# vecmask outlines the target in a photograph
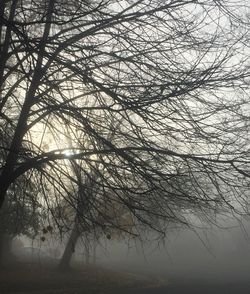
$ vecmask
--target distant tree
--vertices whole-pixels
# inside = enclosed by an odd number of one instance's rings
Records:
[[[0,168],[0,208],[6,200],[12,185],[21,177],[30,173],[36,178],[44,201],[53,214],[52,208],[63,199],[76,210],[80,208],[77,194],[71,188],[80,183],[70,170],[70,162],[77,162],[83,178],[91,184],[93,198],[84,193],[80,214],[82,223],[102,228],[103,224],[97,221],[97,216],[103,206],[115,202],[128,210],[138,225],[143,225],[164,233],[168,223],[189,224],[182,211],[197,212],[208,216],[208,212],[224,209],[240,212],[240,207],[246,204],[249,191],[249,178],[248,127],[243,119],[248,96],[246,89],[249,75],[248,50],[249,29],[247,1],[177,0],[163,1],[159,0],[119,1],[108,0],[78,1],[49,0],[45,1],[11,0],[1,2],[0,13],[0,81],[1,85],[0,110],[1,127],[12,126],[15,131],[10,136],[9,146],[0,146],[7,154]],[[113,128],[113,137],[108,139],[106,134],[121,121],[119,129]],[[69,136],[73,145],[67,144]]]
[[[29,182],[26,177],[22,176],[9,188],[7,196],[7,199],[5,203],[0,212],[0,221],[1,225],[0,230],[0,264],[5,262],[9,262],[12,255],[11,248],[12,240],[16,237],[20,235],[24,235],[30,238],[34,238],[39,233],[40,225],[40,220],[41,222],[43,212],[41,203],[36,199],[35,195],[36,189]]]
[[[42,205],[37,195],[39,194],[38,190],[35,184],[32,180],[33,178],[29,172],[24,175],[22,175],[9,187],[6,200],[0,212],[0,264],[7,262],[11,259],[11,243],[14,238],[20,235],[25,235],[30,238],[34,238],[38,233],[43,212],[42,209]],[[7,126],[4,130],[4,134],[0,133],[1,145],[6,147],[0,150],[0,162],[3,162],[7,154],[7,148],[11,134],[13,131],[11,127]]]
[[[29,237],[33,237],[38,234],[39,228],[39,216],[42,217],[42,206],[37,200],[34,196],[36,189],[31,185],[30,187],[26,178],[19,178],[26,184],[23,185],[17,182],[17,185],[12,185],[9,190],[7,200],[0,213],[1,228],[1,232],[6,233],[11,236],[14,237],[18,235],[23,234]]]

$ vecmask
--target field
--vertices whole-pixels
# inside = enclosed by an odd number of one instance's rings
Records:
[[[26,293],[33,294],[48,294],[52,293],[69,294],[102,294],[120,291],[145,289],[148,288],[157,287],[161,283],[156,279],[124,272],[120,272],[94,267],[79,267],[67,272],[60,272],[55,268],[51,267],[28,265],[17,265],[10,268],[2,269],[0,272],[0,294],[15,293],[22,294]]]

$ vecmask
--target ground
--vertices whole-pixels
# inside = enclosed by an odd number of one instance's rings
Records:
[[[121,272],[109,270],[103,268],[89,267],[84,267],[76,268],[69,272],[59,272],[54,268],[40,267],[32,265],[24,266],[19,265],[15,267],[2,269],[0,271],[0,294],[118,294],[201,294],[250,294],[250,280],[242,281],[226,281],[217,282],[197,280],[185,280],[180,277],[176,280],[168,281],[130,273],[126,272]]]
[[[25,294],[60,294],[97,294],[114,293],[118,291],[135,290],[144,289],[152,287],[158,287],[162,282],[157,279],[125,272],[114,271],[101,268],[87,266],[78,267],[68,272],[59,272],[56,268],[36,265],[16,265],[11,267],[0,269],[0,294]]]

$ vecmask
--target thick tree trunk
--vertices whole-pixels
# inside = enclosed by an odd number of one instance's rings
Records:
[[[4,73],[6,62],[8,59],[8,54],[11,38],[12,28],[13,30],[12,26],[8,25],[5,32],[4,32],[3,28],[3,24],[1,24],[0,32],[1,42],[3,39],[3,42],[0,51],[0,92],[2,89],[2,87],[5,81],[4,77]],[[9,24],[10,23],[14,20],[16,8],[18,1],[19,0],[14,0],[11,5],[8,20]],[[5,1],[1,1],[0,10],[0,19],[2,20],[4,16],[4,14],[6,7]],[[3,101],[1,98],[0,109],[0,113],[6,101],[5,98]]]
[[[63,254],[61,258],[60,262],[58,266],[58,269],[62,271],[66,271],[70,269],[70,263],[72,256],[75,251],[75,249],[78,239],[80,236],[80,232],[79,227],[77,222],[75,222],[75,224],[71,232],[69,239],[67,243]]]
[[[43,61],[46,44],[47,39],[48,39],[51,27],[51,22],[55,0],[49,0],[48,4],[46,22],[41,40],[39,45],[39,49],[37,61],[31,83],[26,95],[19,117],[18,121],[12,141],[9,147],[9,152],[4,166],[2,172],[0,176],[0,210],[2,206],[8,189],[10,185],[14,180],[14,176],[13,174],[18,157],[23,138],[26,132],[27,121],[29,114],[31,108],[34,103],[34,97],[40,83],[40,81],[43,75]],[[0,62],[0,79],[3,74],[5,63],[1,64]],[[14,15],[17,0],[13,2],[12,12],[13,14],[12,19]],[[8,46],[8,36],[6,36],[7,40],[5,40],[4,46]]]

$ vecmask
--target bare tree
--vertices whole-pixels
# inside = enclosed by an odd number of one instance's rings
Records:
[[[3,2],[1,6],[1,46],[0,71],[1,91],[0,112],[1,126],[12,125],[15,130],[8,147],[1,146],[7,153],[6,159],[1,163],[0,188],[0,206],[2,206],[8,190],[17,178],[31,170],[35,180],[43,190],[45,182],[51,191],[44,190],[44,199],[51,207],[64,198],[72,207],[77,208],[77,198],[70,188],[79,182],[69,171],[69,162],[78,161],[84,178],[93,181],[95,197],[87,197],[89,213],[80,214],[87,225],[101,226],[96,217],[99,207],[115,201],[128,210],[137,222],[164,233],[168,222],[184,224],[188,222],[181,210],[190,209],[208,216],[207,212],[221,209],[240,211],[239,207],[246,204],[249,181],[247,170],[249,163],[247,141],[244,137],[245,125],[242,121],[248,80],[248,29],[247,2],[178,0],[162,1],[158,0],[118,1],[107,0],[77,1],[50,0],[46,1],[12,0]],[[111,130],[113,134],[112,138],[106,138],[112,125],[116,126],[118,122],[122,122],[119,128]],[[67,144],[69,135],[73,146]]]
[[[69,210],[72,210],[72,205],[68,204],[65,200],[56,208],[60,210],[60,205],[64,206],[65,215],[60,217],[60,219],[68,219],[66,226],[71,228],[69,238],[59,264],[59,270],[65,270],[69,269],[71,260],[79,238],[87,234],[92,236],[92,238],[85,238],[84,246],[86,252],[85,256],[87,261],[89,260],[89,252],[90,242],[94,241],[100,237],[100,233],[96,228],[95,224],[97,224],[103,228],[107,226],[114,229],[117,229],[131,233],[131,229],[128,225],[128,210],[124,210],[122,206],[111,200],[117,197],[109,197],[109,203],[104,203],[102,194],[98,192],[95,188],[98,179],[103,172],[100,167],[102,163],[98,162],[95,164],[95,168],[87,178],[84,174],[84,170],[85,166],[81,167],[81,161],[74,160],[70,160],[70,168],[72,176],[76,178],[76,186],[74,190],[76,207],[73,210],[73,222],[71,217],[68,218]],[[105,140],[112,140],[114,133],[120,127],[121,123],[119,121],[117,125],[112,124],[110,127],[110,131]],[[66,129],[68,140],[68,147],[73,148],[70,131]],[[92,220],[93,224],[85,220]],[[107,236],[112,236],[107,232],[106,232]],[[65,227],[65,223],[61,226]],[[97,189],[100,189],[99,184]]]

